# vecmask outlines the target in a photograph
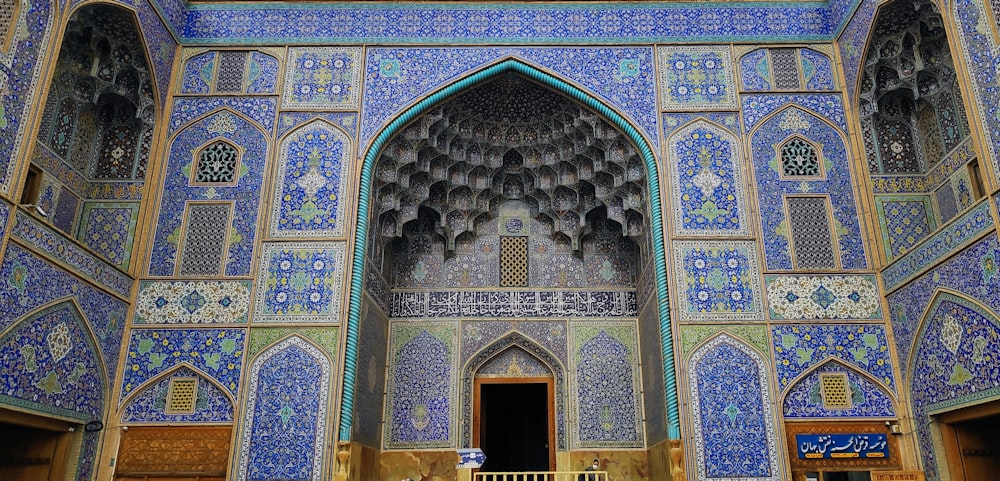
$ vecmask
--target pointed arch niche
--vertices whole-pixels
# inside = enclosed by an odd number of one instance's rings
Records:
[[[181,363],[168,372],[164,373],[149,381],[129,395],[120,411],[120,416],[122,424],[208,423],[232,423],[234,419],[234,400],[231,393],[215,379],[187,363]],[[169,406],[173,385],[179,381],[191,381],[193,396],[190,412],[171,412]]]
[[[361,327],[362,303],[385,312],[392,327],[416,320],[483,320],[510,325],[509,318],[550,319],[594,316],[637,320],[640,308],[652,303],[662,340],[658,359],[663,365],[666,404],[646,408],[665,410],[670,438],[679,437],[677,408],[657,165],[648,141],[617,112],[581,89],[521,61],[508,58],[457,81],[419,101],[386,126],[370,145],[362,165],[345,353],[344,396],[341,409],[340,440],[351,441],[360,329],[378,331]],[[466,370],[460,384],[467,395],[475,372]],[[456,399],[451,400],[453,419],[466,419],[466,405],[459,416]],[[511,330],[508,326],[483,341],[486,345]],[[610,306],[600,313],[580,307],[586,304]],[[390,341],[389,374],[394,373],[394,346]],[[463,359],[466,336],[456,331]],[[467,444],[472,433],[464,432],[456,442]]]

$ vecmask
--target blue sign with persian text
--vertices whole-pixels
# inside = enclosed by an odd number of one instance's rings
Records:
[[[799,459],[854,458],[889,458],[889,452],[887,434],[865,433],[867,434],[796,434],[796,440]]]

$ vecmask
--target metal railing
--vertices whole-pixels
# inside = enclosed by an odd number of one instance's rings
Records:
[[[480,472],[474,473],[474,481],[609,481],[608,475],[608,471],[530,471],[528,472]]]

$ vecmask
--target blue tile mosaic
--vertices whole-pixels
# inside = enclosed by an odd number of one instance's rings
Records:
[[[121,400],[151,380],[179,365],[187,365],[212,378],[215,382],[224,387],[234,396],[238,391],[246,334],[245,329],[137,329],[132,331],[122,378]]]
[[[173,106],[169,126],[169,134],[173,135],[177,130],[196,119],[217,109],[229,109],[241,113],[261,126],[265,132],[272,132],[275,123],[277,106],[276,98],[269,97],[181,97],[173,99]]]
[[[729,46],[674,46],[657,48],[657,65],[659,73],[660,108],[664,110],[677,111],[732,110],[737,108],[736,87],[734,82],[732,53]]]
[[[986,150],[994,173],[1000,176],[1000,87],[997,83],[998,72],[996,67],[1000,61],[1000,41],[995,34],[995,30],[988,27],[989,17],[985,10],[996,7],[992,3],[981,0],[958,0],[950,3],[947,7],[958,25],[958,40],[963,47],[962,51],[968,72],[973,80],[973,96],[978,112],[969,112],[973,116],[978,117],[979,121],[973,123],[982,125],[981,131],[986,135],[983,145]],[[997,21],[995,16],[992,21]]]
[[[767,91],[772,90],[771,81],[771,71],[770,64],[767,53],[767,49],[761,48],[752,51],[740,57],[739,60],[741,79],[741,86],[744,91]]]
[[[136,13],[152,70],[156,80],[155,88],[158,94],[158,105],[161,109],[165,106],[174,64],[174,58],[178,45],[170,31],[156,11],[152,4],[153,0],[135,0]]]
[[[11,206],[6,200],[0,198],[0,239],[4,239],[7,229],[8,222],[10,218]]]
[[[935,267],[922,274],[911,282],[887,296],[893,331],[893,337],[897,347],[897,351],[902,359],[907,359],[919,324],[936,290],[940,288],[946,288],[974,298],[995,312],[1000,312],[1000,271],[998,261],[1000,257],[1000,245],[995,234],[991,233]],[[907,364],[900,364],[906,375]]]
[[[781,390],[785,390],[794,380],[814,366],[829,358],[835,358],[855,368],[868,373],[882,384],[895,392],[896,384],[884,326],[880,324],[801,324],[797,325],[772,325],[772,345],[774,352],[778,382]]]
[[[131,424],[152,423],[156,424],[169,423],[228,423],[234,420],[234,403],[227,391],[209,379],[186,367],[181,367],[140,390],[126,400],[126,404],[121,409],[121,422]],[[166,413],[166,404],[171,378],[197,378],[196,396],[193,413]]]
[[[704,120],[719,125],[732,132],[740,132],[740,124],[737,112],[714,112],[680,113],[662,113],[661,123],[662,129],[662,137],[667,138],[678,129],[691,123],[698,120]]]
[[[834,78],[832,63],[830,57],[825,54],[809,49],[799,49],[798,51],[800,56],[802,73],[806,84],[805,86],[806,90],[817,91],[830,91],[836,89]]]
[[[990,213],[989,200],[985,200],[977,206],[949,224],[940,229],[925,241],[896,260],[883,271],[883,278],[887,289],[891,290],[907,282],[926,268],[935,264],[943,258],[987,231],[993,228],[993,219]]]
[[[478,370],[476,376],[480,378],[518,378],[551,377],[553,372],[542,362],[522,349],[515,347],[504,351],[491,359]]]
[[[236,479],[240,481],[274,479],[321,481],[326,450],[326,424],[331,381],[331,362],[318,348],[298,337],[291,337],[261,353],[254,362],[250,372],[243,433],[239,455],[239,467]]]
[[[875,196],[877,213],[884,247],[888,261],[891,262],[904,254],[935,230],[937,225],[930,196]]]
[[[677,235],[696,236],[748,236],[750,231],[745,220],[746,211],[746,199],[742,169],[742,159],[739,140],[730,132],[704,121],[696,121],[671,134],[667,141],[667,163],[670,171],[673,202],[674,230]]]
[[[933,301],[919,330],[914,350],[907,362],[912,370],[910,380],[911,394],[925,472],[932,479],[936,478],[940,468],[932,440],[929,412],[954,407],[973,404],[1000,394],[1000,363],[997,358],[1000,346],[1000,319],[971,300],[943,291]]]
[[[568,363],[567,352],[567,325],[565,320],[553,321],[542,321],[534,320],[525,322],[488,320],[490,321],[462,321],[461,344],[461,364],[466,365],[468,361],[482,350],[513,332],[522,337],[527,341],[544,349],[562,364]]]
[[[13,186],[13,176],[16,165],[14,161],[18,156],[27,125],[25,121],[29,114],[37,90],[36,86],[43,84],[39,76],[44,63],[39,61],[39,55],[46,50],[52,26],[51,10],[53,6],[49,0],[35,0],[26,3],[19,11],[21,16],[13,22],[26,30],[26,34],[12,40],[12,45],[5,54],[0,54],[0,98],[0,193],[10,193]]]
[[[838,94],[742,94],[741,99],[745,132],[753,132],[758,124],[775,112],[779,111],[790,105],[806,110],[811,114],[825,119],[839,128],[840,132],[847,132],[847,124],[842,97]]]
[[[262,184],[268,148],[268,137],[252,123],[227,110],[221,110],[190,125],[176,135],[170,144],[156,230],[150,257],[149,275],[154,276],[174,276],[178,253],[179,235],[186,205],[190,201],[232,202],[234,211],[228,237],[228,249],[224,273],[228,276],[246,276],[250,274]],[[241,148],[236,185],[191,185],[190,169],[195,160],[193,154],[214,139],[226,139]],[[184,117],[190,112],[182,105],[185,98],[175,101],[175,107],[181,112],[177,117]],[[220,98],[203,99],[209,105]]]
[[[130,262],[140,203],[106,203],[88,202],[84,204],[80,220],[79,239],[90,248],[101,255],[108,261],[122,269],[127,270]]]
[[[35,312],[17,324],[0,339],[0,361],[4,367],[0,374],[0,401],[18,406],[69,417],[86,422],[103,417],[105,400],[110,382],[101,368],[101,355],[80,312],[71,301],[65,301]]]
[[[218,55],[217,51],[210,51],[188,57],[184,62],[181,73],[181,80],[178,84],[179,93],[186,94],[210,94],[216,60]]]
[[[882,320],[881,297],[876,279],[874,275],[863,275],[843,276],[839,275],[821,276],[765,275],[764,280],[768,303],[768,312],[770,320],[843,319],[866,320]]]
[[[340,323],[340,319],[345,267],[344,263],[346,247],[345,243],[321,243],[299,242],[295,243],[268,243],[264,244],[258,276],[254,323],[277,323],[318,322],[326,324]]]
[[[347,133],[323,121],[318,120],[296,129],[281,141],[279,146],[277,180],[271,206],[269,232],[270,237],[342,237],[345,230],[344,210],[347,203],[346,189],[350,179],[352,155],[351,140]]]
[[[629,291],[586,292],[576,291],[442,291],[421,292],[401,291],[392,293],[389,309],[390,316],[394,318],[458,318],[481,317],[506,318],[535,317],[633,317],[638,313],[635,294]]]
[[[456,443],[454,433],[456,428],[455,411],[457,378],[454,366],[457,349],[457,339],[454,323],[426,324],[397,323],[391,326],[389,354],[389,379],[388,383],[383,446],[388,449],[412,448],[442,448],[453,447]]]
[[[277,138],[283,137],[288,132],[316,119],[322,119],[333,125],[337,126],[344,130],[348,133],[350,138],[354,138],[357,132],[358,116],[355,112],[280,112],[277,123]]]
[[[574,383],[576,392],[574,398],[578,423],[575,435],[575,446],[582,448],[629,448],[644,447],[639,394],[638,359],[635,323],[617,325],[573,323],[571,327],[573,344]]]
[[[860,68],[866,51],[865,49],[878,5],[883,2],[879,0],[859,0],[857,9],[851,17],[849,17],[837,40],[837,44],[840,50],[841,66],[846,83],[845,87],[848,99],[852,104],[856,103],[858,89],[860,82]]]
[[[114,379],[126,321],[127,304],[62,269],[55,266],[17,245],[8,242],[0,273],[0,331],[6,330],[16,321],[30,312],[56,300],[72,297],[78,305],[93,334],[97,339],[107,371],[107,379]]]
[[[784,206],[784,195],[827,194],[832,205],[832,220],[840,257],[840,264],[843,269],[866,269],[868,265],[861,235],[848,151],[841,133],[809,112],[796,107],[789,107],[759,125],[753,132],[750,139],[762,224],[766,265],[768,270],[789,270],[793,268],[789,240],[790,234]],[[819,149],[818,156],[824,167],[825,177],[805,179],[781,179],[780,146],[793,135],[812,143]],[[809,100],[825,99],[840,112],[840,102],[832,96],[810,96]],[[761,104],[772,105],[769,97],[757,96]],[[744,96],[744,108],[753,110],[755,102],[748,105]]]
[[[760,274],[757,264],[757,253],[753,242],[735,241],[730,242],[712,241],[673,241],[675,272],[678,277],[678,300],[679,320],[686,321],[734,320],[763,320],[763,305],[760,289]]]
[[[260,52],[255,51],[250,53],[250,64],[247,79],[247,86],[246,90],[247,94],[272,94],[276,93],[278,78],[278,73],[280,65],[277,57]]]
[[[280,8],[255,8],[250,4],[237,6],[192,4],[178,30],[185,44],[217,44],[221,41],[236,44],[289,43],[416,43],[449,44],[461,40],[478,43],[538,44],[543,43],[623,43],[630,44],[655,41],[765,40],[771,42],[832,39],[840,21],[854,3],[842,0],[828,4],[692,4],[674,4],[651,6],[631,4],[600,4],[545,7],[489,4],[475,5],[453,4],[433,4],[416,8],[389,4],[359,8],[347,4],[315,6],[297,5]]]
[[[582,89],[605,102],[624,116],[655,146],[658,142],[656,122],[653,49],[636,47],[604,48],[554,48],[372,48],[367,51],[362,112],[361,145],[365,146],[391,119],[421,96],[439,89],[465,76],[503,59],[516,58],[578,85]]]
[[[896,416],[895,403],[891,394],[883,387],[845,364],[831,360],[824,363],[793,384],[784,396],[783,403],[783,414],[786,419],[815,419],[824,418],[881,417],[891,418]],[[821,389],[820,376],[827,373],[846,375],[850,399],[850,408],[829,408],[824,405]]]
[[[282,99],[282,108],[290,110],[298,109],[313,110],[357,110],[360,93],[362,58],[362,49],[355,47],[293,47],[289,49]]]
[[[777,457],[779,449],[775,431],[775,418],[770,399],[766,361],[754,350],[728,335],[722,334],[710,340],[693,353],[688,362],[687,374],[690,392],[696,459],[696,476],[699,481],[720,478],[732,478],[777,481],[781,479]]]

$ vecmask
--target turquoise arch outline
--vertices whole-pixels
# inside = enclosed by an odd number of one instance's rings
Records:
[[[368,221],[374,164],[386,142],[411,121],[442,101],[468,88],[501,74],[511,72],[520,74],[569,96],[601,114],[626,134],[638,148],[646,166],[649,192],[656,289],[663,364],[669,438],[676,439],[680,437],[672,332],[669,309],[660,189],[657,164],[647,140],[626,119],[592,95],[548,73],[515,59],[507,59],[463,78],[440,89],[403,112],[384,128],[370,145],[363,159],[359,185],[359,200],[351,274],[341,409],[340,416],[339,441],[350,441],[353,422],[354,390],[356,379],[357,353],[362,300],[365,254],[367,246]]]

